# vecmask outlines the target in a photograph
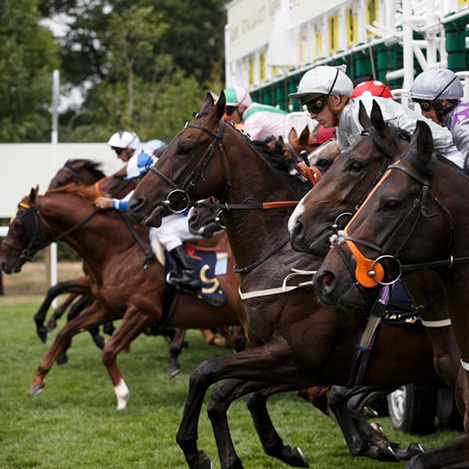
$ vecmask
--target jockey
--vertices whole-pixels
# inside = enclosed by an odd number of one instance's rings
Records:
[[[360,83],[355,86],[350,97],[352,99],[362,95],[367,94],[373,96],[388,98],[393,99],[393,96],[389,87],[380,81],[374,80],[368,80]]]
[[[341,68],[329,66],[319,66],[307,71],[300,81],[297,92],[288,96],[293,99],[297,99],[308,108],[311,118],[315,119],[326,128],[337,126],[336,134],[339,147],[342,152],[349,147],[361,133],[363,129],[359,121],[359,102],[363,103],[367,112],[371,113],[373,101],[378,103],[385,121],[391,123],[396,127],[412,133],[415,129],[417,120],[425,120],[432,132],[435,153],[445,157],[461,167],[465,163],[462,155],[454,145],[451,134],[448,130],[440,126],[393,100],[381,97],[376,97],[365,94],[354,99],[350,99],[353,89],[352,81]]]
[[[188,239],[193,239],[197,237],[190,233],[188,228],[187,213],[174,214],[164,218],[160,227],[156,229],[156,234],[159,240],[174,260],[175,267],[167,279],[168,283],[178,286],[189,286],[193,288],[200,288],[202,284],[198,274],[195,269],[191,259],[184,247],[183,242]],[[135,153],[136,148],[141,144],[135,133],[136,139],[131,142],[132,147],[118,147],[116,135],[122,134],[127,136],[130,132],[123,131],[115,134],[109,139],[108,143],[116,152],[119,158],[126,162],[126,175],[124,179],[138,178],[146,174],[150,168],[157,160],[166,143],[157,139],[151,140],[145,143],[140,153]],[[113,208],[122,211],[128,211],[128,202],[133,192],[133,189],[123,199],[100,197],[95,200],[96,207],[103,209]],[[130,150],[132,150],[131,158],[123,159],[126,155],[130,154]],[[127,142],[126,139],[121,145]],[[138,146],[134,143],[138,141]]]
[[[244,132],[249,135],[252,140],[264,140],[272,136],[276,138],[282,137],[286,140],[286,112],[275,107],[256,103],[253,103],[251,96],[247,90],[239,86],[235,86],[224,90],[226,101],[226,112],[227,120],[231,121],[236,124],[242,123]]]
[[[456,74],[452,71],[447,69],[430,69],[420,74],[416,77],[410,92],[411,98],[420,105],[422,115],[443,126],[449,129],[453,137],[453,141],[464,157],[464,169],[468,172],[469,144],[469,103],[462,103],[461,100],[464,94],[462,85]]]

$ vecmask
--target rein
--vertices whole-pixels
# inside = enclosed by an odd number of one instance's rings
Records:
[[[136,231],[131,221],[125,214],[120,211],[117,211],[128,229],[144,253],[145,255],[145,259],[143,264],[143,268],[145,271],[148,267],[151,260],[155,259],[155,256],[151,249],[148,249],[139,236]]]
[[[344,230],[343,235],[334,245],[340,253],[341,249],[337,247],[343,239],[357,261],[357,267],[355,273],[355,277],[360,285],[367,287],[372,287],[378,285],[389,285],[398,281],[403,272],[408,272],[426,268],[450,268],[454,265],[469,262],[469,257],[455,259],[450,255],[448,259],[437,261],[405,265],[401,264],[398,258],[414,232],[421,217],[431,218],[436,215],[429,215],[426,209],[429,195],[447,220],[450,231],[450,235],[446,252],[450,249],[454,235],[455,228],[452,215],[448,210],[431,192],[430,188],[434,173],[434,163],[433,171],[424,178],[400,164],[393,164],[389,168],[387,173],[371,193],[360,209],[350,221]],[[355,219],[358,214],[384,180],[388,177],[392,170],[401,170],[422,185],[419,196],[414,200],[411,209],[401,221],[392,234],[381,247],[373,243],[348,236],[347,229]],[[384,254],[395,241],[414,213],[418,210],[417,214],[410,230],[403,242],[394,255],[388,255]],[[385,274],[383,266],[378,262],[386,258],[394,260],[399,268],[399,274],[389,282],[383,282]],[[380,256],[373,260],[367,258],[361,253],[356,244],[360,244],[376,251]],[[407,158],[412,166],[419,168],[419,159],[412,153]],[[433,154],[432,158],[436,158]]]
[[[32,210],[34,223],[33,230],[33,235],[30,241],[27,245],[18,237],[12,233],[8,233],[4,243],[11,248],[20,252],[20,257],[28,261],[35,261],[34,257],[36,253],[53,243],[61,240],[88,223],[96,214],[101,209],[95,208],[89,215],[72,227],[60,234],[56,234],[52,228],[43,217],[37,207],[32,207],[24,203],[20,203],[18,207],[28,210]],[[54,235],[52,239],[45,241],[45,237],[39,226],[41,220],[51,232]],[[7,241],[9,237],[21,245],[19,247]],[[40,236],[43,241],[42,245],[37,238]]]

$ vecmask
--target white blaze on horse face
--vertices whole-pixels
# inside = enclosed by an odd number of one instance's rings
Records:
[[[300,201],[293,212],[289,219],[288,224],[288,228],[290,235],[292,235],[294,226],[295,226],[297,218],[302,215],[305,210],[304,207],[303,202],[304,198],[300,200]]]
[[[126,385],[124,379],[121,379],[120,383],[116,386],[114,388],[118,403],[117,408],[118,410],[122,410],[126,408],[126,405],[130,394],[129,390]]]

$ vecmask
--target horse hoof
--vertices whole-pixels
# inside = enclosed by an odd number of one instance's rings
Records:
[[[171,379],[175,377],[180,372],[180,368],[178,367],[176,368],[169,368],[168,372],[168,376],[170,380]]]
[[[394,452],[397,458],[402,461],[408,461],[415,456],[424,453],[425,451],[421,445],[417,443],[411,443],[407,449],[399,448],[395,448]]]
[[[197,456],[198,456],[196,460],[189,463],[189,465],[190,469],[213,469],[213,465],[212,463],[205,452],[201,451],[199,451]]]
[[[57,324],[55,320],[51,319],[47,324],[47,332],[51,332],[52,331],[56,328]]]
[[[41,393],[45,386],[45,384],[44,383],[40,383],[38,384],[34,384],[30,386],[30,390],[29,393],[30,397],[33,397]]]
[[[66,354],[64,353],[59,353],[59,354],[56,359],[56,364],[60,366],[65,365],[68,363],[68,358]]]
[[[283,452],[283,457],[280,457],[282,461],[294,467],[300,467],[305,468],[309,467],[309,464],[301,449],[292,445],[286,445]]]
[[[46,327],[42,326],[37,326],[37,333],[40,339],[43,343],[46,343],[48,335],[48,332]]]

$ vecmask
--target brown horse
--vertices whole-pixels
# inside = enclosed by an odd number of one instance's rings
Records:
[[[113,211],[99,211],[93,207],[95,189],[79,186],[74,189],[79,195],[74,195],[69,185],[62,189],[52,190],[40,197],[35,189],[21,202],[16,216],[12,221],[6,240],[0,252],[0,265],[6,273],[18,272],[28,256],[27,248],[38,249],[59,235],[81,255],[86,263],[92,283],[92,294],[96,299],[86,311],[65,325],[56,337],[54,343],[42,361],[30,387],[30,395],[36,395],[44,386],[44,377],[50,369],[64,343],[82,330],[94,328],[111,320],[122,318],[122,322],[103,349],[103,361],[111,377],[118,401],[118,408],[125,408],[129,392],[116,363],[116,355],[142,332],[158,321],[168,327],[206,329],[239,324],[237,286],[240,280],[229,268],[227,274],[213,279],[212,287],[219,283],[226,293],[227,299],[226,304],[219,308],[211,305],[191,294],[178,292],[176,302],[169,317],[163,318],[164,268],[157,260],[148,261],[147,256],[128,229],[122,215]],[[146,251],[150,251],[148,229],[135,224],[133,228],[144,244]],[[90,201],[83,199],[88,190]]]
[[[401,131],[385,124],[379,105],[375,105],[370,118],[363,107],[360,113],[361,124],[366,130],[350,149],[339,156],[317,186],[300,203],[289,220],[290,237],[292,245],[299,252],[307,251],[314,255],[326,255],[329,249],[330,237],[336,234],[339,228],[343,228],[353,212],[357,209],[392,162],[398,159],[408,147],[410,137]],[[436,370],[446,383],[453,388],[459,366],[457,348],[445,305],[442,283],[431,271],[414,275],[408,275],[402,280],[410,293],[414,305],[421,305],[417,308],[433,344]],[[361,302],[362,298],[357,298],[357,303]]]
[[[301,280],[282,288],[283,280],[290,276],[292,267],[300,271],[311,270],[320,265],[321,259],[313,260],[293,252],[288,244],[287,221],[291,212],[288,203],[278,210],[261,210],[281,201],[298,201],[301,195],[297,186],[281,172],[276,170],[253,148],[249,139],[222,121],[226,99],[223,94],[215,106],[209,94],[196,120],[186,126],[168,145],[157,163],[138,185],[128,206],[134,219],[158,226],[169,211],[183,208],[189,199],[199,200],[213,195],[226,205],[225,221],[233,253],[242,277],[241,287],[246,313],[245,327],[248,339],[255,348],[229,356],[208,360],[198,367],[191,376],[190,387],[184,414],[177,438],[191,468],[209,468],[211,463],[207,455],[196,447],[198,421],[205,394],[212,383],[226,379],[211,392],[208,410],[218,447],[222,468],[242,467],[231,440],[227,423],[226,411],[233,400],[250,393],[248,404],[264,448],[270,454],[289,464],[305,467],[307,463],[298,448],[284,444],[273,427],[264,402],[255,391],[271,393],[274,386],[280,391],[295,390],[330,383],[345,384],[348,380],[355,344],[366,322],[365,315],[352,315],[317,304],[314,290],[300,288]],[[362,384],[369,385],[397,385],[418,380],[430,380],[436,377],[428,340],[425,335],[407,330],[402,331],[383,325]],[[388,450],[376,446],[365,447],[364,453],[372,457],[385,459]],[[415,452],[403,450],[401,456],[409,458]],[[403,347],[394,347],[399,337]],[[414,348],[418,343],[422,346],[419,352]],[[413,356],[411,368],[408,357]]]
[[[455,385],[457,403],[464,416],[465,435],[431,452],[416,457],[409,462],[408,468],[446,468],[467,467],[469,459],[469,346],[467,339],[469,324],[466,309],[469,300],[467,289],[469,275],[467,251],[468,219],[467,199],[469,195],[469,180],[455,165],[444,159],[437,159],[433,152],[432,136],[428,125],[419,121],[409,147],[399,162],[392,165],[339,236],[340,244],[328,254],[315,279],[315,284],[322,299],[328,302],[352,302],[357,288],[350,288],[351,283],[357,281],[362,285],[371,279],[376,283],[386,281],[392,282],[403,273],[429,268],[434,269],[444,284],[447,305],[461,358]],[[352,279],[343,267],[344,260],[348,262],[352,257],[357,265]],[[339,250],[343,252],[342,256],[337,255]]]

